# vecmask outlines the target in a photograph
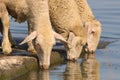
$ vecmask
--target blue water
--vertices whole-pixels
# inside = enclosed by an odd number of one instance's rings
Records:
[[[22,37],[23,38],[27,36],[28,31],[27,22],[21,23],[19,23],[15,22],[15,19],[11,18],[10,27],[12,34],[13,37],[19,37],[17,38]]]
[[[102,25],[102,31],[101,40],[105,40],[107,41],[111,40],[112,41],[116,41],[110,44],[104,49],[98,49],[96,52],[97,61],[100,63],[100,71],[98,72],[99,78],[100,79],[83,79],[86,80],[120,80],[120,76],[119,78],[120,72],[120,60],[119,62],[120,54],[120,50],[119,52],[120,46],[120,0],[88,0],[88,2],[93,11],[93,12],[97,19],[101,21]],[[66,69],[68,65],[64,64],[60,64],[62,65],[55,66],[55,69],[52,69],[46,72],[39,72],[39,74],[37,73],[38,76],[37,77],[39,76],[39,78],[33,79],[32,78],[28,79],[20,79],[23,80],[82,80],[81,77],[81,72],[78,72],[76,71],[79,71],[81,67],[75,64],[76,65],[71,65],[74,67],[72,68],[68,68],[68,72],[70,73],[65,74],[66,72]],[[11,30],[14,38],[15,37],[25,37],[27,34],[27,23],[17,24],[19,23],[14,23],[14,19],[12,19],[11,26]],[[81,60],[78,61],[79,65],[81,64]],[[73,70],[73,68],[75,68],[78,70]],[[75,76],[78,75],[80,76]]]

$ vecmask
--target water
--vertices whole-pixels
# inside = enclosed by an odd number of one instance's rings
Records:
[[[120,50],[119,52],[120,46],[120,9],[120,0],[88,0],[89,4],[91,7],[93,11],[93,12],[97,19],[101,21],[102,25],[102,31],[101,40],[110,41],[114,41],[114,42],[110,44],[104,49],[98,49],[96,52],[97,61],[96,59],[92,60],[94,61],[88,60],[90,62],[86,63],[85,61],[79,60],[78,63],[69,63],[61,64],[57,66],[54,67],[54,69],[51,69],[47,71],[31,71],[30,73],[26,74],[23,76],[17,79],[18,80],[120,80],[119,73],[120,75],[120,60],[119,62],[120,54]],[[27,34],[27,23],[18,24],[16,23],[12,23],[14,22],[13,18],[11,24],[11,28],[13,35],[13,37],[25,37]],[[82,63],[87,64],[83,66],[81,65]],[[95,65],[97,66],[91,67],[90,66],[92,66]],[[88,72],[90,71],[95,71],[93,72]],[[87,66],[89,66],[90,67],[86,67]],[[16,27],[17,25],[17,29]],[[91,65],[89,65],[90,63]]]
[[[54,69],[47,70],[41,71],[41,70],[37,72],[38,71],[32,71],[30,72],[26,75],[16,79],[17,80],[99,80],[100,76],[99,78],[99,67],[100,67],[99,63],[96,59],[92,59],[88,58],[90,59],[79,60],[78,62],[67,62],[66,64],[62,65],[61,65],[54,67]]]
[[[23,37],[27,36],[28,31],[27,26],[27,22],[21,23],[20,24],[16,22],[15,21],[12,17],[11,20],[10,27],[12,34],[12,36],[18,38],[16,37],[20,38],[19,37],[25,38]]]

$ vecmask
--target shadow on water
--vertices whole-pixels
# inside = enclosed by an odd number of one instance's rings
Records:
[[[99,71],[100,65],[98,61],[97,62],[96,58],[90,57],[86,59],[81,59],[83,60],[79,62],[81,63],[77,62],[72,62],[68,61],[65,66],[66,66],[65,69],[61,67],[59,70],[56,69],[48,70],[43,70],[31,71],[23,76],[22,76],[18,78],[13,80],[59,80],[57,79],[64,80],[100,80],[100,76]],[[53,70],[54,73],[55,71],[56,70],[57,70],[56,73],[58,70],[58,73],[62,71],[60,70],[63,70],[62,74],[62,79],[58,78],[61,77],[61,75],[55,73],[56,74],[52,74],[51,71]],[[57,77],[52,77],[50,76],[54,76],[57,75]]]

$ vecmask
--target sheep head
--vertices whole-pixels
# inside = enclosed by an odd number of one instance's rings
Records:
[[[41,32],[34,31],[24,39],[23,42],[20,43],[20,45],[32,40],[33,43],[36,51],[37,53],[37,55],[39,59],[39,63],[40,67],[44,69],[48,69],[50,64],[50,57],[52,48],[55,43],[54,33],[53,35],[53,33],[49,33],[45,32],[45,34],[39,33]]]
[[[91,53],[95,52],[96,49],[98,45],[100,39],[101,31],[101,25],[99,21],[95,20],[94,20],[90,22],[86,22],[85,25],[86,30],[87,28],[87,41],[85,49],[86,52],[90,52]]]
[[[83,46],[82,43],[82,39],[80,37],[76,36],[75,35],[73,32],[70,32],[69,34],[68,41],[67,39],[68,43],[71,43],[69,44],[65,44],[65,46],[67,50],[66,49],[67,53],[67,59],[70,60],[74,61],[78,59],[82,50]]]

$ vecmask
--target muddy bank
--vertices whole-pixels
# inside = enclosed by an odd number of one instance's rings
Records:
[[[37,56],[35,55],[30,54],[32,53],[27,52],[27,45],[25,44],[21,46],[16,45],[18,46],[15,48],[13,48],[13,52],[12,52],[11,56],[5,56],[1,53],[3,52],[1,50],[0,57],[0,80],[6,80],[13,79],[26,73],[32,70],[37,69],[38,69],[37,58]],[[60,43],[58,42],[54,47],[52,51],[51,60],[51,66],[53,66],[60,63],[61,62],[66,58],[66,53],[64,49],[64,46]],[[106,46],[111,42],[104,41],[100,41],[100,43],[98,47],[99,48],[105,48],[105,46]],[[19,38],[14,38],[17,43],[16,44],[20,43],[23,39]]]

